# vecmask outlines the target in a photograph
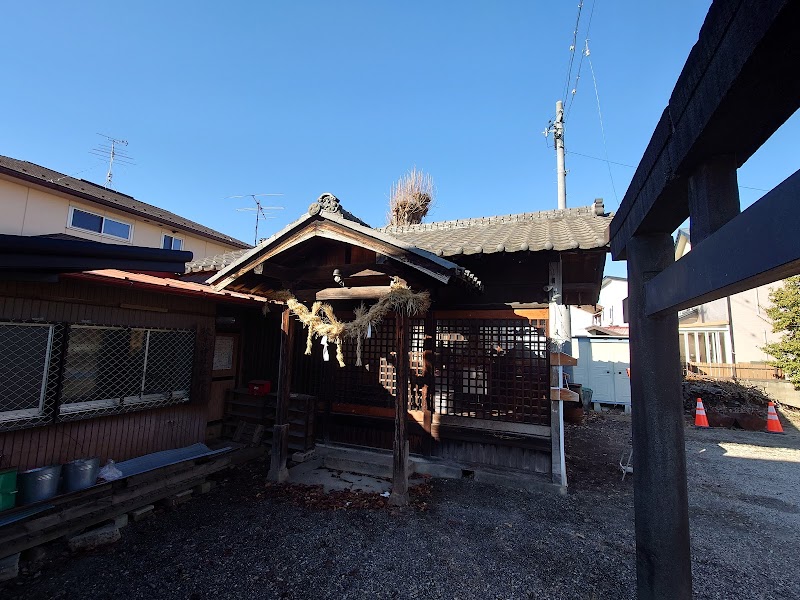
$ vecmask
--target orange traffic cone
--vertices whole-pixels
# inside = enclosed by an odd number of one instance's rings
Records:
[[[696,414],[695,421],[695,427],[702,428],[710,428],[709,424],[703,404],[701,398],[697,398]]]
[[[773,433],[783,433],[783,430],[773,402],[769,402],[768,409],[767,422],[766,431]]]

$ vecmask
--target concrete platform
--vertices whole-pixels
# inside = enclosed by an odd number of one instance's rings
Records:
[[[317,444],[314,457],[289,469],[289,482],[310,485],[323,485],[325,490],[349,490],[380,493],[391,491],[392,455],[390,451],[354,448],[343,446]],[[410,487],[423,480],[412,475],[426,475],[437,478],[455,479],[468,478],[498,486],[532,491],[543,490],[565,493],[565,489],[550,482],[548,475],[474,465],[462,465],[434,458],[409,457]]]

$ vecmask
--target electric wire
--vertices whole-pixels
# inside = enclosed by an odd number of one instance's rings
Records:
[[[576,95],[581,73],[583,60],[586,54],[582,51],[575,80],[575,84],[570,94],[570,98],[565,117],[565,121],[567,121]],[[586,32],[586,41],[588,44],[589,37],[596,1],[597,0],[593,0]]]
[[[575,28],[573,32],[572,42],[570,48],[570,56],[567,73],[564,86],[564,90],[562,94],[562,99],[566,99],[569,88],[569,84],[571,80],[571,75],[572,71],[577,40],[580,20],[583,4],[583,0],[581,0],[578,5],[578,7]]]
[[[618,204],[619,202],[618,195],[616,189],[610,163],[608,156],[606,137],[604,127],[597,83],[587,39],[585,47],[585,54],[589,64],[595,91],[597,104],[598,114],[600,125],[606,162],[611,183],[615,198]]]

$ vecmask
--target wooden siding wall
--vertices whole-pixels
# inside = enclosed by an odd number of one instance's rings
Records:
[[[76,458],[98,456],[105,462],[108,458],[120,461],[157,451],[171,449],[204,441],[206,425],[206,407],[194,404],[185,404],[119,415],[102,417],[14,431],[0,434],[0,464],[3,468],[11,466],[26,469],[56,463],[62,463]]]
[[[24,469],[84,456],[99,456],[104,459],[123,460],[144,454],[204,441],[206,425],[214,343],[216,306],[210,301],[128,288],[71,280],[63,280],[58,283],[0,282],[0,320],[30,320],[39,319],[50,322],[85,323],[120,326],[192,329],[196,330],[191,401],[185,404],[17,430],[0,434],[0,467],[13,466]]]

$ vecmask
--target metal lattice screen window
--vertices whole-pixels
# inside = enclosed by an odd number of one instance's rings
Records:
[[[52,414],[52,401],[56,393],[57,379],[57,358],[60,352],[63,327],[59,324],[23,323],[7,323],[0,323],[0,377],[3,387],[0,397],[0,427],[33,425],[49,419]]]
[[[191,382],[194,348],[194,332],[189,330],[170,330],[71,325],[69,329],[62,388],[60,414],[67,415],[89,411],[113,411],[127,406],[150,407],[174,403],[188,400]]]
[[[544,330],[532,325],[526,320],[437,319],[435,362],[435,384],[434,409],[436,413],[537,424],[549,425],[549,365],[547,340]]]

